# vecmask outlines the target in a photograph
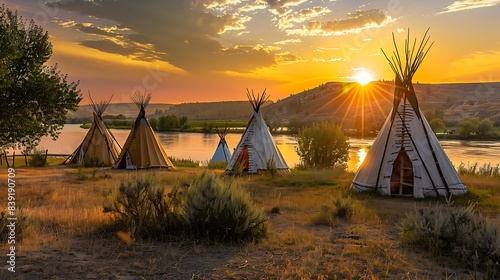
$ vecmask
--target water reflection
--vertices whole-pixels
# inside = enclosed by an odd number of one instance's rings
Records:
[[[158,138],[169,156],[181,158],[190,158],[196,161],[205,162],[211,158],[217,146],[219,139],[218,134],[186,133],[157,133]],[[496,164],[500,162],[498,155],[500,155],[500,141],[466,141],[448,140],[440,142],[454,166],[458,167],[462,161],[465,165],[477,163],[481,166],[486,163]],[[81,142],[88,131],[79,127],[79,125],[66,125],[62,131],[57,141],[52,141],[51,138],[43,138],[40,145],[51,153],[69,154],[73,152]],[[350,146],[348,168],[349,171],[356,171],[364,159],[374,139],[362,139],[350,138]],[[297,143],[295,136],[285,135],[275,135],[274,137],[276,144],[286,161],[288,165],[292,168],[301,161],[296,151]],[[227,143],[231,152],[233,152],[241,137],[240,133],[230,133],[226,135]],[[129,133],[129,130],[117,130],[113,129],[112,132],[120,145],[123,145]]]
[[[357,154],[358,156],[358,160],[357,167],[358,169],[364,160],[366,156],[367,152],[367,150],[363,147],[361,147],[358,152]]]

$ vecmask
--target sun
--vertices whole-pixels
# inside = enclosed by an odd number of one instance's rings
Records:
[[[364,70],[363,70],[358,73],[357,74],[354,78],[356,82],[363,86],[367,84],[373,80],[373,79],[370,73]]]

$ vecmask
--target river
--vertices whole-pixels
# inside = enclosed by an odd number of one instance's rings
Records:
[[[217,146],[219,139],[218,134],[187,133],[165,132],[156,134],[168,155],[178,158],[188,158],[205,164],[212,156]],[[474,141],[442,140],[440,142],[451,161],[457,168],[462,162],[467,165],[477,163],[480,165],[487,163],[496,164],[500,163],[500,141]],[[43,138],[40,144],[44,149],[48,149],[49,153],[66,154],[72,153],[81,142],[86,134],[88,130],[80,128],[79,125],[71,124],[67,124],[63,129],[57,141],[54,141],[49,138]],[[297,142],[295,137],[290,135],[275,135],[274,138],[279,149],[290,167],[294,167],[300,160],[296,150]],[[350,138],[350,158],[348,164],[348,170],[352,171],[356,171],[361,161],[372,144],[374,139],[366,139]],[[123,145],[129,133],[129,130],[123,130],[111,129],[112,132],[120,145]],[[226,136],[226,140],[231,151],[235,148],[242,134],[230,133]]]

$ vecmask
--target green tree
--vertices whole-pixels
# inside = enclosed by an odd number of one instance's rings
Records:
[[[442,119],[438,118],[433,118],[429,123],[430,126],[435,133],[439,132],[443,132],[444,131],[446,127],[445,124]]]
[[[477,132],[478,128],[478,126],[476,122],[473,121],[475,120],[470,119],[466,119],[468,120],[461,121],[457,130],[458,134],[464,139],[468,139],[472,133],[473,133]]]
[[[157,127],[158,131],[171,131],[180,127],[180,122],[178,118],[174,115],[166,115],[166,116],[159,117]]]
[[[479,135],[483,135],[483,136],[487,134],[492,130],[494,122],[487,118],[486,118],[482,120],[478,126],[478,131]]]
[[[157,130],[158,119],[154,118],[150,118],[149,121],[151,126],[154,131],[158,131]]]
[[[348,137],[345,136],[340,126],[331,123],[323,122],[321,123],[315,123],[300,130],[297,136],[298,146],[297,151],[303,163],[306,168],[328,168],[332,167],[345,169],[348,160],[349,146]]]
[[[187,116],[181,116],[179,120],[180,129],[183,130],[187,129],[189,127],[188,123],[188,119]]]
[[[67,82],[67,76],[60,73],[56,66],[47,66],[46,63],[52,55],[52,45],[48,40],[50,35],[32,21],[28,22],[14,12],[2,5],[0,9],[0,90],[0,146],[17,145],[29,148],[35,147],[43,136],[49,136],[56,139],[65,123],[68,110],[76,110],[78,104],[81,100],[77,83]]]

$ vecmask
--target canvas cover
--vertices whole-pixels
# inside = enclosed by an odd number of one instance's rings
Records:
[[[424,116],[421,112],[419,119],[410,104],[401,102],[395,115],[394,121],[391,120],[392,111],[389,115],[353,180],[351,188],[358,191],[371,191],[375,190],[384,195],[395,195],[393,188],[391,192],[391,178],[394,179],[394,168],[398,168],[399,164],[394,164],[403,148],[411,162],[409,166],[414,168],[408,172],[413,176],[412,194],[416,198],[443,196],[451,194],[456,195],[466,194],[466,188],[440,144]]]
[[[260,110],[254,111],[253,115],[249,121],[245,130],[227,166],[226,171],[235,171],[238,166],[244,166],[243,170],[249,173],[257,173],[261,170],[267,170],[267,162],[272,156],[276,164],[278,171],[285,172],[289,172],[288,167],[283,157],[278,149],[266,124],[265,123]]]
[[[217,162],[229,162],[229,161],[231,157],[231,153],[225,140],[224,136],[221,136],[221,138],[219,142],[215,152],[210,161],[210,163]]]
[[[68,159],[68,163],[89,165],[98,166],[112,166],[118,158],[120,151],[120,149],[115,139],[103,121],[101,117],[94,112],[93,115],[93,122],[88,132],[79,147],[73,152],[72,156]]]
[[[137,169],[154,168],[172,168],[173,166],[162,146],[159,142],[157,137],[148,121],[141,112],[135,123],[134,127],[130,133],[126,141],[115,168]]]

